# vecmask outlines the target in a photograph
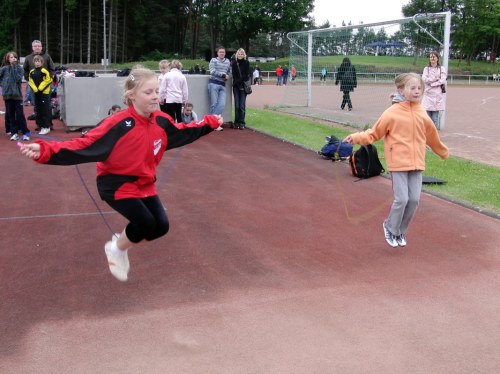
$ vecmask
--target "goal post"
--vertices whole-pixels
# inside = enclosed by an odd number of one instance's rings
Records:
[[[448,71],[448,61],[450,50],[451,12],[419,14],[401,19],[373,23],[287,33],[290,44],[289,66],[297,69],[297,78],[287,84],[281,104],[276,108],[282,111],[359,127],[370,126],[390,104],[390,95],[394,90],[394,79],[399,73],[414,72],[421,75],[428,62],[429,53],[435,50],[439,52],[441,65]],[[343,94],[335,84],[338,68],[346,56],[356,68],[357,86],[351,94],[353,111],[340,109]],[[445,117],[443,111],[440,126],[444,129]],[[326,71],[326,77],[321,73]]]

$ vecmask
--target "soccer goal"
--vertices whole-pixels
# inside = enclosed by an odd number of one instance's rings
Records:
[[[408,72],[422,73],[424,68],[428,63],[428,56],[431,51],[439,51],[441,65],[447,69],[450,43],[451,12],[422,14],[400,19],[375,23],[296,32],[291,32],[287,36],[290,41],[290,55],[289,66],[297,69],[297,78],[286,85],[282,103],[276,108],[281,111],[358,127],[371,126],[390,104],[390,95],[395,91],[394,80],[398,74]],[[351,96],[353,110],[341,109],[343,94],[335,83],[339,66],[346,56],[356,68],[357,86]],[[441,120],[441,129],[445,126],[444,111]]]

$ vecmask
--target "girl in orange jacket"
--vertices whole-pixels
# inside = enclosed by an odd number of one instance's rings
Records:
[[[396,77],[395,81],[397,92],[393,98],[393,105],[384,111],[372,128],[365,131],[352,134],[347,136],[344,141],[351,144],[370,144],[384,137],[384,147],[387,166],[390,173],[393,186],[394,198],[388,218],[383,222],[384,238],[391,247],[406,246],[406,232],[418,206],[421,192],[422,173],[425,169],[426,144],[439,156],[443,159],[448,158],[448,149],[440,140],[436,127],[421,104],[424,88],[424,82],[418,74],[412,73],[405,73]]]

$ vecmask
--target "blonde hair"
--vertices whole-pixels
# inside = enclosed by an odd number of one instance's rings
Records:
[[[182,70],[182,64],[179,60],[175,59],[171,61],[170,66],[171,68],[175,68],[181,70]]]
[[[171,68],[170,67],[170,62],[168,60],[164,59],[159,62],[159,68],[161,69],[163,67],[167,69]]]
[[[132,105],[132,101],[129,99],[130,95],[136,92],[139,86],[140,86],[146,81],[150,79],[157,79],[155,74],[152,70],[142,67],[132,69],[124,84],[124,93],[122,97],[122,102],[128,106]]]
[[[246,59],[247,57],[245,50],[243,48],[239,48],[236,52],[236,57],[237,59],[237,54],[240,52],[244,53],[243,54],[243,58]]]
[[[407,87],[410,83],[412,80],[416,80],[420,83],[423,88],[424,84],[423,80],[419,74],[415,73],[403,73],[398,75],[395,79],[395,84],[398,89],[403,89]]]
[[[421,98],[423,95],[423,89],[425,86],[425,84],[422,78],[419,74],[415,73],[402,73],[404,74],[399,74],[395,79],[395,84],[397,89],[405,90],[405,89],[409,88],[411,82],[417,80],[420,85],[422,89],[421,92]]]

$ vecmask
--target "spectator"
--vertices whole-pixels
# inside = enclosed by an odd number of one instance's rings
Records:
[[[327,72],[327,71],[326,67],[323,67],[321,71],[320,81],[321,83],[321,81],[326,82]]]
[[[112,115],[117,113],[121,111],[121,106],[116,104],[115,105],[111,105],[113,106],[109,109],[108,114],[108,115]]]
[[[17,54],[12,51],[4,55],[3,64],[0,70],[0,82],[6,109],[5,118],[6,133],[10,136],[10,140],[17,141],[19,138],[18,132],[21,131],[23,135],[21,140],[28,141],[30,138],[30,133],[27,127],[26,119],[24,115],[22,89],[23,69],[19,64]]]
[[[259,85],[259,81],[261,81],[260,72],[260,68],[256,65],[253,71],[253,81],[254,85]]]
[[[35,100],[35,111],[37,128],[40,128],[40,135],[46,135],[51,131],[50,127],[51,113],[51,106],[50,91],[52,80],[50,73],[44,67],[43,69],[44,60],[41,54],[33,57],[35,68],[30,71],[29,76],[29,84],[34,94]]]
[[[283,70],[283,85],[286,85],[287,83],[288,78],[289,74],[289,69],[287,65],[284,65]]]
[[[275,72],[276,72],[277,81],[276,84],[277,86],[281,86],[282,84],[283,70],[281,66],[282,65],[278,65]]]
[[[445,87],[447,75],[446,69],[440,65],[440,60],[439,53],[433,50],[429,55],[429,61],[428,66],[425,67],[423,71],[422,78],[425,84],[425,89],[422,104],[438,130],[440,129],[440,112],[445,110],[445,102],[442,87]]]
[[[172,60],[170,66],[170,71],[166,73],[165,77],[160,88],[160,97],[165,97],[165,107],[166,113],[170,115],[176,123],[182,122],[182,105],[188,101],[188,86],[186,78],[182,72],[182,63],[178,60]]]
[[[221,46],[217,48],[217,57],[212,58],[209,64],[210,77],[208,85],[208,90],[210,102],[210,114],[221,115],[225,109],[226,97],[226,91],[225,86],[226,82],[229,78],[230,68],[230,61],[225,57],[226,53],[225,48]],[[223,130],[222,126],[219,126],[215,131],[219,131]]]
[[[246,57],[245,49],[241,48],[236,51],[236,58],[232,65],[233,90],[235,109],[235,118],[233,127],[236,129],[244,129],[246,125],[245,119],[246,107],[246,101],[247,93],[245,90],[245,82],[251,83],[251,72],[250,65]]]
[[[296,83],[295,82],[297,75],[297,71],[295,65],[292,64],[291,71],[291,79],[292,83]]]
[[[357,87],[357,82],[356,71],[349,58],[345,57],[343,61],[339,67],[335,84],[336,86],[340,81],[340,89],[343,93],[343,99],[341,105],[342,111],[347,103],[349,111],[353,110],[352,109],[352,104],[350,96],[350,92],[353,92],[355,87]]]
[[[166,74],[167,74],[170,69],[170,62],[167,60],[161,60],[159,63],[159,67],[160,73],[158,77],[159,86],[161,91],[161,89],[162,85]],[[165,100],[166,102],[166,92],[160,92],[160,98],[159,102],[160,110],[166,113]]]
[[[190,123],[194,121],[198,121],[198,117],[196,113],[193,109],[194,107],[192,103],[186,102],[183,108],[182,115],[182,122],[186,124]]]
[[[32,53],[26,57],[23,65],[24,73],[24,77],[27,83],[29,80],[29,74],[31,70],[35,68],[33,60],[36,55],[41,55],[43,58],[43,66],[49,73],[53,78],[55,69],[54,64],[49,54],[43,51],[42,45],[41,41],[37,40],[33,40],[32,45]],[[31,102],[35,107],[35,114],[27,119],[36,119],[36,102]],[[52,120],[50,110],[49,112],[49,119],[50,127],[52,130]],[[25,95],[29,96],[31,88],[28,84],[26,88],[27,94]],[[34,130],[41,130],[38,127]],[[32,96],[34,101],[36,99]]]

